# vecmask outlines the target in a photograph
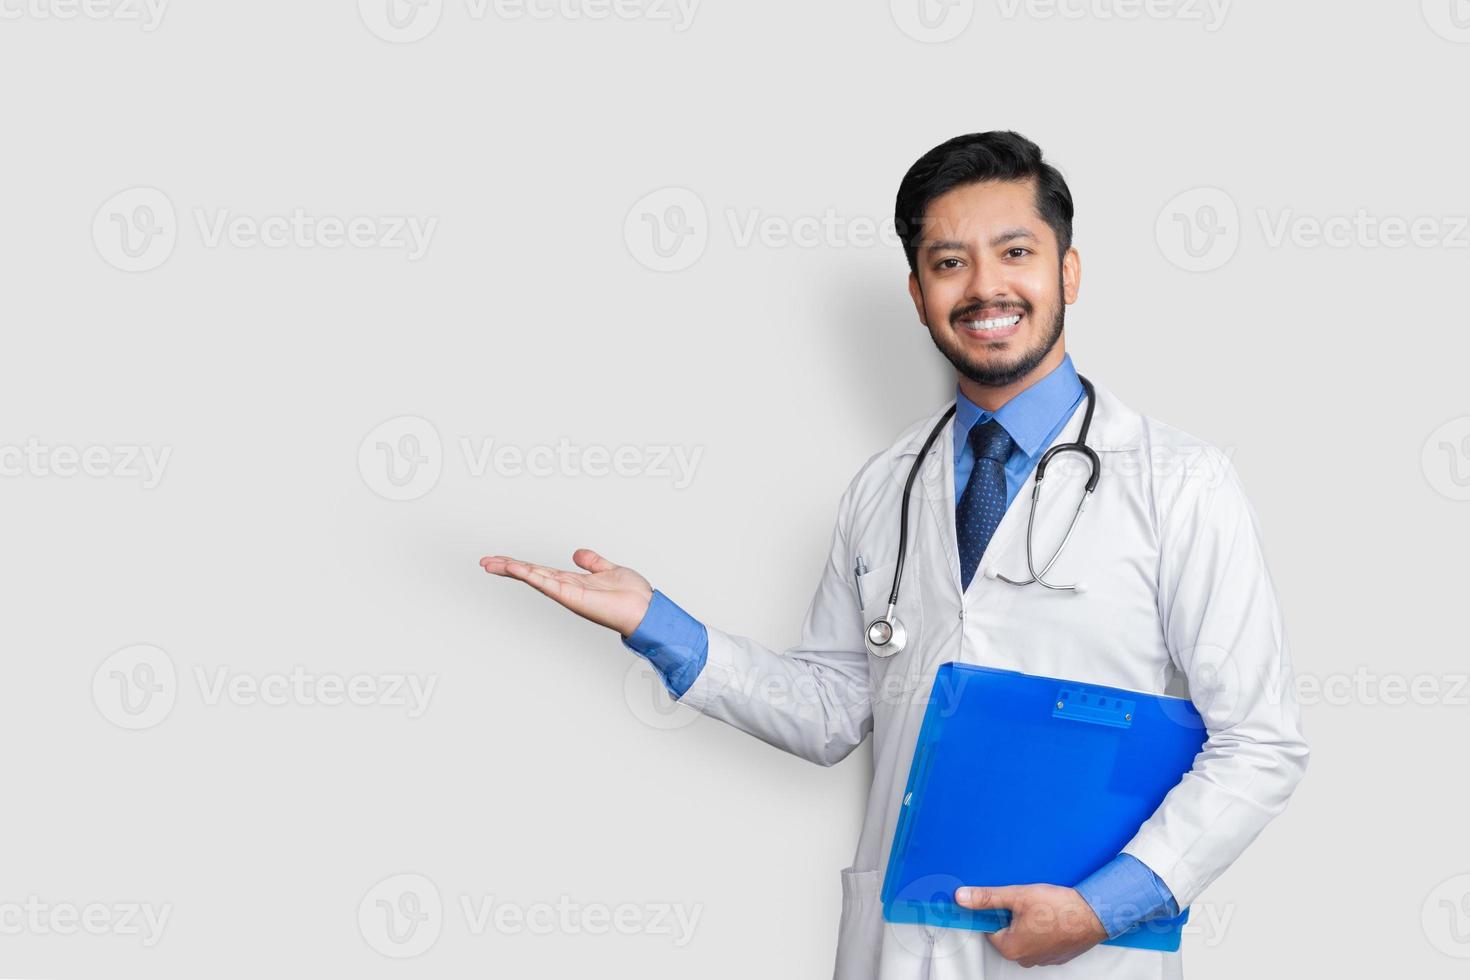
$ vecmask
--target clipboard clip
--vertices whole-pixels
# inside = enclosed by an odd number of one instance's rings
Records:
[[[1103,694],[1081,686],[1068,685],[1059,689],[1054,700],[1052,717],[1122,728],[1131,728],[1136,701]]]

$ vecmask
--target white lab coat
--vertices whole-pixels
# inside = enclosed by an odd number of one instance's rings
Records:
[[[1224,452],[1131,410],[1100,385],[1089,443],[1099,455],[1103,472],[1095,493],[1049,581],[1088,584],[1083,595],[1005,584],[984,574],[994,567],[1013,578],[1027,578],[1024,542],[1034,476],[1021,488],[997,529],[968,590],[961,594],[954,517],[953,421],[946,423],[915,481],[899,614],[909,633],[906,650],[885,660],[866,653],[863,626],[885,609],[896,556],[901,494],[911,463],[943,409],[907,429],[893,446],[869,458],[843,495],[824,573],[806,615],[800,644],[779,654],[748,638],[708,627],[708,661],[680,702],[808,760],[828,766],[846,757],[871,731],[874,740],[871,790],[853,864],[841,872],[842,902],[834,977],[838,980],[997,980],[1021,976],[1023,967],[1002,958],[982,933],[883,922],[879,892],[909,766],[935,669],[945,661],[975,663],[1151,693],[1188,694],[1204,719],[1210,736],[1190,771],[1125,848],[1162,878],[1182,907],[1191,905],[1283,808],[1308,763],[1280,614],[1263,557],[1256,518]],[[1181,955],[1099,945],[1046,975],[1058,978],[1181,978]],[[1061,454],[1047,473],[1036,531],[1038,563],[1051,555],[1080,494],[1086,471],[1077,454]],[[1073,441],[1081,425],[1084,398],[1057,440]],[[860,553],[867,563],[860,608],[852,570]]]

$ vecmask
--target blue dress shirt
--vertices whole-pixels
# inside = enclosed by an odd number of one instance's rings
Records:
[[[1016,444],[1005,464],[1008,506],[1030,475],[1046,448],[1055,440],[1085,395],[1068,354],[1059,366],[992,413],[971,402],[957,386],[953,431],[955,499],[961,498],[975,463],[968,439],[970,429],[995,417]],[[681,698],[693,684],[707,660],[708,636],[705,626],[655,588],[647,611],[633,633],[622,640],[625,646],[652,662],[673,698]],[[1112,939],[1142,920],[1179,914],[1170,890],[1143,862],[1123,852],[1076,886]]]

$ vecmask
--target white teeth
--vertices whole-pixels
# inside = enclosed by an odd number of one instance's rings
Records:
[[[973,330],[992,330],[1010,326],[1019,322],[1020,314],[1007,317],[991,319],[980,321],[964,321],[966,328]]]

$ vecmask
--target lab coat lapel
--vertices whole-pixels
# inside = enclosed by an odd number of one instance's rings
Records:
[[[920,472],[926,511],[932,520],[950,571],[949,578],[956,595],[960,594],[960,575],[955,520],[954,471],[954,419],[952,415],[938,438],[938,451],[929,453]]]

